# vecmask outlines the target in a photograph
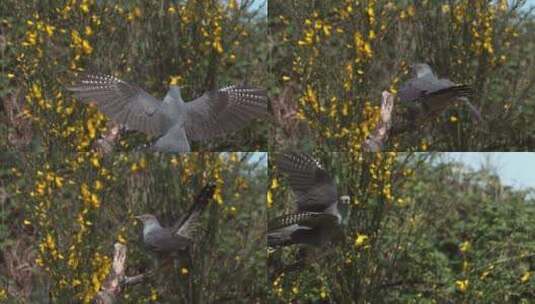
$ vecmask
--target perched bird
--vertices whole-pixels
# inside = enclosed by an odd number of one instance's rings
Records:
[[[343,239],[342,217],[338,209],[338,197],[336,184],[318,161],[307,154],[294,152],[281,154],[276,161],[276,165],[279,170],[287,175],[290,188],[295,192],[297,209],[294,213],[281,216],[274,219],[268,223],[268,230],[267,234],[269,247],[286,246],[294,244],[304,244],[316,246],[321,246],[329,242]],[[344,196],[343,201],[348,199]]]
[[[440,79],[435,75],[430,66],[424,63],[417,63],[412,66],[413,77],[403,84],[400,88],[398,94],[401,102],[408,106],[409,116],[410,120],[424,120],[435,117],[441,113],[448,107],[457,101],[462,101],[466,103],[478,120],[481,120],[481,116],[478,110],[468,101],[468,97],[473,96],[473,89],[466,85],[458,85],[447,79],[442,78]]]
[[[175,226],[171,227],[162,227],[156,217],[151,214],[146,214],[135,217],[143,223],[143,242],[150,250],[162,256],[171,255],[180,251],[186,250],[194,240],[195,235],[199,225],[199,218],[201,214],[214,194],[215,185],[209,184],[199,193],[194,203],[189,210]]]
[[[116,123],[124,125],[129,129],[142,132],[157,139],[151,148],[156,151],[167,152],[190,152],[190,140],[198,141],[210,139],[227,133],[236,131],[248,125],[253,119],[266,117],[268,113],[268,102],[265,90],[246,86],[230,86],[207,92],[200,97],[190,102],[186,102],[182,99],[179,87],[171,84],[167,93],[162,102],[140,88],[130,84],[113,76],[105,75],[86,75],[75,84],[67,87],[78,98],[84,102],[95,102],[99,109]]]

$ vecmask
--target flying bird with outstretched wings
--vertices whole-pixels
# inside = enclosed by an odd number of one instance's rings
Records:
[[[86,75],[73,85],[66,88],[71,91],[81,100],[88,103],[94,102],[101,111],[116,123],[123,125],[128,129],[142,132],[157,139],[151,147],[154,151],[169,152],[190,152],[190,140],[198,141],[210,139],[236,131],[249,125],[252,120],[259,118],[266,118],[268,114],[268,100],[265,90],[247,86],[230,86],[215,90],[208,91],[198,98],[189,102],[184,102],[178,86],[172,84],[162,102],[138,87],[130,84],[113,76],[105,75]]]
[[[284,215],[271,220],[268,224],[267,238],[269,247],[286,246],[296,244],[304,244],[316,246],[321,246],[331,241],[343,238],[342,217],[338,209],[338,194],[335,182],[318,161],[308,154],[291,152],[281,154],[276,161],[276,167],[288,178],[288,182],[296,197],[296,212]]]
[[[398,94],[401,103],[408,107],[409,117],[412,121],[419,121],[430,120],[443,112],[448,107],[459,101],[466,103],[476,118],[481,121],[481,116],[479,112],[468,100],[473,94],[473,89],[467,85],[458,85],[448,79],[437,77],[429,65],[424,63],[417,63],[412,66],[413,77],[401,85]]]

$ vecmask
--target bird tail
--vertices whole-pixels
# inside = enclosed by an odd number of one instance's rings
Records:
[[[186,214],[179,222],[175,225],[176,233],[185,237],[192,238],[196,232],[199,222],[199,218],[202,212],[206,207],[208,203],[213,196],[216,187],[214,183],[210,183],[205,186],[197,196],[195,201]]]
[[[465,97],[469,98],[473,96],[473,90],[470,86],[466,85],[456,85],[458,86],[454,86],[438,90],[434,92],[429,94],[429,96],[444,95],[449,95],[451,94],[452,99],[455,98]]]
[[[459,85],[441,89],[436,91],[428,94],[424,96],[421,104],[423,108],[423,113],[426,119],[433,117],[440,114],[454,102],[460,99],[465,98],[469,98],[473,95],[473,91],[471,87],[466,85]]]
[[[200,191],[195,200],[195,202],[191,208],[189,213],[195,212],[196,210],[200,211],[204,210],[211,198],[213,197],[216,187],[215,183],[209,183]]]

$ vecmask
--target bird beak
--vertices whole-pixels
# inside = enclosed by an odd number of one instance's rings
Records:
[[[135,219],[140,220],[141,220],[141,216],[134,216]]]

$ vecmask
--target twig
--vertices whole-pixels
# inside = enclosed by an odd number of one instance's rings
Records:
[[[392,125],[392,113],[394,101],[394,98],[392,94],[384,90],[382,94],[381,109],[381,118],[377,126],[370,136],[366,139],[363,146],[363,150],[366,152],[378,152],[382,151],[384,144],[388,137],[388,132]]]

